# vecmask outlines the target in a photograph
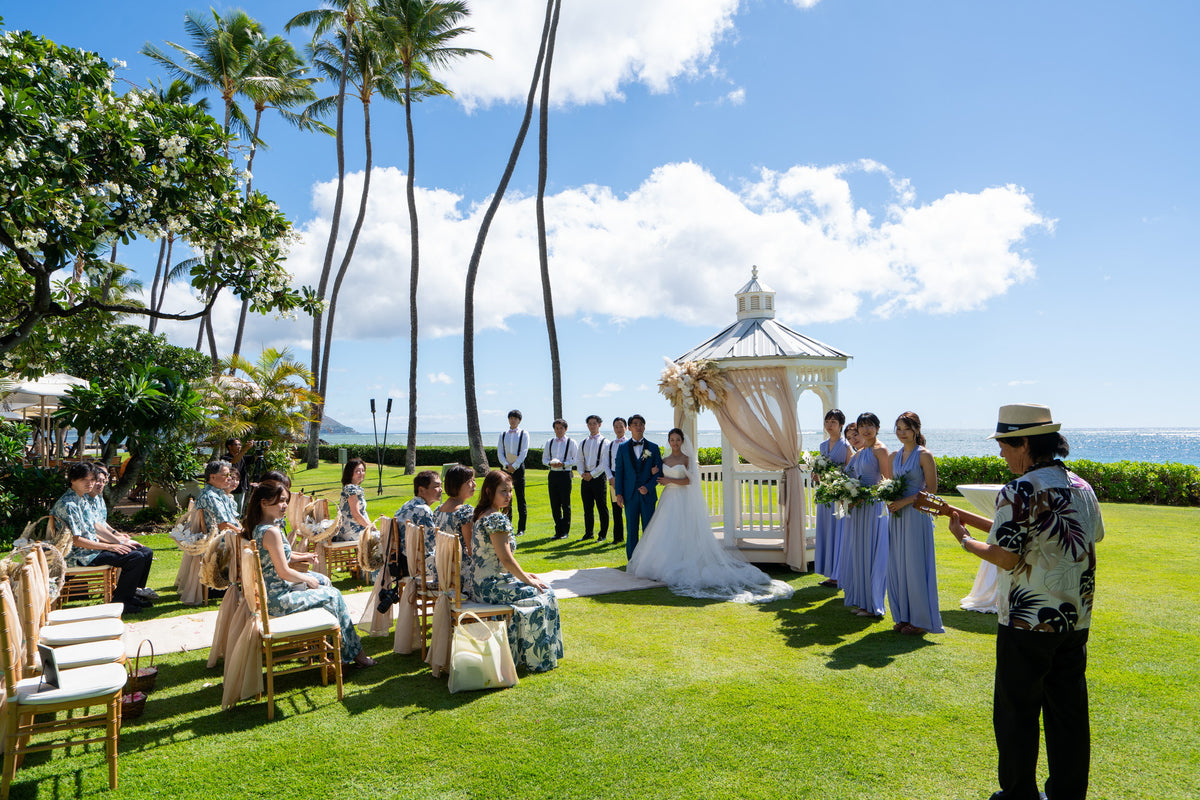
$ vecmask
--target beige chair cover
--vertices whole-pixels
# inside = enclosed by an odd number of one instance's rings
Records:
[[[804,529],[805,502],[801,475],[798,466],[801,454],[795,404],[786,369],[782,367],[728,369],[724,374],[729,383],[724,403],[714,408],[722,433],[728,437],[733,447],[751,463],[766,469],[784,471],[784,483],[780,501],[784,514],[786,564],[800,573],[807,570],[807,562]]]
[[[416,606],[419,601],[418,593],[422,588],[413,576],[423,569],[424,554],[423,537],[422,529],[407,522],[404,540],[405,556],[410,576],[404,579],[404,588],[400,599],[394,641],[394,653],[408,654],[421,649],[423,632],[416,623]]]
[[[201,605],[205,599],[203,584],[200,579],[202,554],[184,553],[174,584],[178,590],[182,604],[190,606]],[[190,518],[190,526],[193,532],[200,532],[206,528],[210,528],[207,538],[216,535],[217,528],[215,522],[207,520],[202,509],[195,508],[194,499],[189,499],[187,514]]]
[[[289,544],[295,548],[296,541],[301,525],[304,521],[304,509],[312,498],[298,492],[291,494],[285,516],[288,527],[288,532],[290,539]]]
[[[379,594],[381,590],[391,577],[386,562],[386,556],[396,545],[393,540],[396,526],[392,517],[382,515],[374,522],[380,533],[382,551],[385,555],[385,564],[379,571],[368,599],[364,612],[357,625],[359,631],[368,636],[385,636],[391,629],[392,623],[395,617],[398,604],[393,604],[386,613],[381,613],[377,610]]]
[[[258,597],[260,588],[249,581],[244,581],[245,602],[248,612],[242,625],[233,635],[225,660],[222,702],[222,709],[232,708],[238,701],[260,695],[264,688],[263,677],[262,634],[258,614],[266,613],[265,598]],[[246,560],[257,558],[255,550],[248,548],[241,551],[240,575],[254,575],[253,568]]]
[[[252,619],[252,614],[244,601],[240,585],[241,564],[238,557],[231,557],[229,567],[230,585],[226,590],[218,610],[212,643],[207,662],[209,668],[214,667],[218,660],[226,656],[248,620]],[[225,531],[222,535],[226,537],[225,545],[229,553],[240,553],[242,539],[240,533],[233,531]]]
[[[46,595],[46,582],[41,577],[40,571],[36,566],[36,557],[27,553],[23,566],[17,571],[16,576],[19,586],[12,586],[23,602],[14,601],[24,642],[33,642],[35,646],[25,647],[22,662],[23,669],[33,674],[40,672],[40,657],[36,644],[40,638],[40,630],[44,622],[47,608]]]
[[[435,605],[429,649],[426,658],[426,663],[430,664],[432,675],[437,677],[448,668],[452,641],[452,619],[450,594],[454,591],[454,587],[442,585]],[[452,576],[454,568],[455,549],[462,547],[458,536],[438,532],[435,542],[435,562],[438,576]]]

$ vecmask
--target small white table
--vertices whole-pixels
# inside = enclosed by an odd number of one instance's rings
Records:
[[[998,568],[990,562],[982,560],[970,593],[959,601],[961,608],[982,613],[997,613],[1000,588]],[[994,515],[996,498],[1003,485],[999,484],[968,484],[956,486],[957,490],[965,497],[984,515],[990,518]]]

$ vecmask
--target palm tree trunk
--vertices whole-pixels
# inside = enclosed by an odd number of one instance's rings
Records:
[[[344,122],[344,109],[350,46],[353,36],[353,28],[349,27],[346,32],[337,99],[336,128],[335,135],[338,170],[338,181],[332,215],[331,227],[318,288],[318,299],[325,300],[340,223],[340,217],[344,195],[345,173]],[[317,384],[312,388],[319,397],[310,407],[310,418],[306,459],[307,468],[314,469],[319,465],[318,454],[320,426],[323,417],[324,397]],[[319,309],[313,316],[311,367],[314,384],[318,383],[318,377],[321,373],[321,351],[323,328],[323,312]]]
[[[550,78],[561,0],[549,0],[555,5],[548,39],[545,48],[545,58],[541,83],[541,95],[539,113],[539,173],[536,206],[539,257],[545,318],[547,328],[552,374],[552,397],[554,418],[563,418],[561,371],[549,269],[544,200],[548,169],[548,115]]]
[[[408,147],[408,159],[406,189],[410,228],[410,345],[408,421],[405,474],[415,473],[416,461],[417,405],[418,325],[418,310],[417,297],[419,266],[418,218],[415,203],[415,145],[411,111],[412,102],[411,83],[411,69],[405,69],[405,116]]]
[[[157,297],[158,297],[160,277],[162,275],[167,245],[167,238],[165,237],[161,240],[159,254],[150,294],[150,300],[149,305],[152,312],[158,310]],[[157,320],[152,314],[148,318],[148,332],[152,334],[155,332]]]
[[[348,244],[333,285],[327,317],[322,362],[322,372],[317,383],[319,387],[318,392],[323,398],[326,394],[330,356],[337,302],[342,284],[352,259],[365,217],[367,207],[373,161],[371,135],[371,126],[368,99],[364,104],[365,172],[358,211]]]
[[[473,345],[474,337],[474,294],[479,265],[488,231],[514,171],[532,116],[532,111],[546,50],[555,0],[548,0],[545,22],[523,119],[499,185],[483,218],[467,270],[464,309],[464,385],[467,427],[472,463],[478,472],[483,473],[488,466],[481,435],[476,394]]]
[[[157,308],[160,312],[165,301],[165,296],[172,271],[171,264],[174,238],[173,234],[168,234],[164,276],[157,302]]]
[[[263,109],[256,106],[256,116],[251,139],[249,156],[246,170],[250,176],[247,180],[245,196],[248,201],[252,192],[253,161],[255,156]],[[242,299],[239,315],[239,319],[232,354],[240,355],[248,313],[250,300],[248,296]]]

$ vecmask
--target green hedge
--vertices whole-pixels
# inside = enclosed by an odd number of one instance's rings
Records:
[[[418,449],[417,463],[424,466],[456,463],[470,465],[470,450],[466,447],[446,447],[422,446]],[[338,450],[342,448],[346,449],[348,458],[360,457],[368,464],[377,464],[377,452],[374,444],[352,444],[350,445],[320,445],[318,453],[321,460],[337,463],[338,459]],[[382,449],[383,463],[389,466],[405,466],[407,446],[390,445]],[[542,449],[530,447],[524,465],[530,469],[547,469],[542,463]],[[490,465],[499,467],[499,460],[496,447],[485,447],[485,454]]]

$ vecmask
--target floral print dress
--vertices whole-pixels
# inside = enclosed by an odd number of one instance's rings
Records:
[[[352,503],[356,504],[358,510],[363,518],[367,518],[367,505],[364,491],[361,485],[351,483],[344,485],[340,498],[338,507],[339,521],[339,527],[332,540],[337,542],[358,541],[365,528],[354,519],[352,512]]]
[[[266,588],[268,613],[272,616],[280,616],[316,608],[325,608],[337,619],[341,632],[341,660],[346,663],[352,660],[362,651],[360,638],[353,624],[343,596],[337,588],[331,586],[328,578],[320,573],[310,572],[320,583],[315,590],[302,585],[291,584],[280,577],[269,552],[264,545],[263,538],[267,530],[278,525],[265,523],[255,527],[254,536]],[[285,561],[289,559],[292,551],[285,537],[281,537]]]
[[[460,579],[461,591],[466,599],[475,599],[470,558],[467,554],[468,550],[473,549],[473,541],[467,538],[464,528],[473,521],[474,508],[471,504],[463,503],[451,512],[444,512],[440,510],[434,510],[433,516],[439,530],[454,534],[459,537],[463,551],[463,556],[460,573]]]
[[[506,533],[510,549],[516,550],[516,543],[511,522],[503,513],[494,512],[474,522],[470,560],[476,601],[511,605],[515,611],[508,627],[508,638],[516,666],[524,666],[531,672],[542,672],[555,668],[564,651],[557,602],[552,589],[542,591],[521,581],[505,570],[490,537],[494,533]]]

